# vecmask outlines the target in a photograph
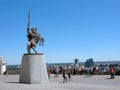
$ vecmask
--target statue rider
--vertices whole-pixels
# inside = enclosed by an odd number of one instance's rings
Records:
[[[42,43],[42,47],[43,45],[44,40],[41,36],[37,31],[37,28],[32,28],[30,32],[30,29],[27,30],[28,36],[27,34],[28,39],[28,43],[27,47],[28,53],[32,53],[30,51],[31,47],[35,52],[36,54],[37,52],[35,49],[37,45],[38,42],[42,40],[43,42],[40,43],[41,44]]]

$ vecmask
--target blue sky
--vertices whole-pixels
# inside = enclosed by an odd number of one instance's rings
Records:
[[[36,48],[38,52],[40,52],[44,53],[46,60],[46,62],[50,63],[73,62],[73,59],[77,58],[81,61],[79,62],[84,62],[89,58],[93,58],[95,62],[96,61],[113,61],[120,60],[120,1],[118,0],[0,0],[0,32],[1,36],[0,41],[0,56],[5,57],[6,59],[7,64],[21,64],[22,55],[27,52],[26,46],[27,42],[27,30],[28,12],[30,9],[31,19],[31,27],[37,27],[39,32],[41,33],[45,40],[45,44],[44,47],[40,46]]]

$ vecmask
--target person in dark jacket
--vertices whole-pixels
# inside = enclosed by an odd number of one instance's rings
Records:
[[[62,72],[63,76],[63,83],[65,83],[66,82],[67,84],[67,77],[65,76],[66,72],[64,68]]]

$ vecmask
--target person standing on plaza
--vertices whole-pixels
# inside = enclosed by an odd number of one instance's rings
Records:
[[[115,78],[114,75],[114,71],[115,71],[113,67],[111,67],[109,71],[110,71],[110,75],[111,75],[110,79],[114,79]]]
[[[48,76],[49,80],[50,78],[50,69],[47,70]]]
[[[71,81],[71,72],[72,71],[68,70],[68,80]]]
[[[66,82],[67,84],[67,77],[65,76],[66,72],[64,68],[62,72],[63,76],[63,83],[65,83]]]

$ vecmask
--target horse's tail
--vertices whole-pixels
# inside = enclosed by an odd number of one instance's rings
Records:
[[[45,39],[41,38],[42,46],[44,45],[44,40]]]

